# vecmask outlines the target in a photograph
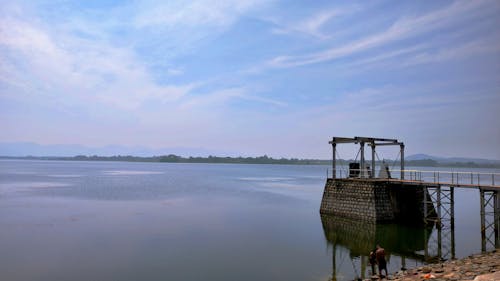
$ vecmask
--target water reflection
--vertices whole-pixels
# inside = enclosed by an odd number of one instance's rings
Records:
[[[377,224],[328,215],[322,215],[321,217],[324,234],[332,251],[332,280],[351,280],[359,278],[367,278],[372,275],[368,259],[369,254],[378,243],[385,248],[389,272],[394,272],[406,268],[448,259],[455,258],[454,243],[454,231],[449,228],[423,227],[393,224]]]

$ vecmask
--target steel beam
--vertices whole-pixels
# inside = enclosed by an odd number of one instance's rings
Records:
[[[355,143],[359,142],[357,140],[353,138],[338,137],[334,137],[333,136],[332,141],[329,142],[330,144],[335,143]]]
[[[368,142],[376,141],[385,142],[391,142],[395,143],[399,141],[395,139],[377,138],[369,137],[365,137],[355,136],[354,139],[358,140],[360,143],[361,141]]]

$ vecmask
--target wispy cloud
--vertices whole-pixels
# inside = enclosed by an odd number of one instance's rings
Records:
[[[344,13],[344,11],[337,9],[332,9],[325,11],[321,11],[303,20],[295,22],[295,21],[288,23],[280,23],[276,20],[272,20],[278,27],[273,28],[271,31],[277,34],[288,34],[299,33],[304,34],[322,39],[326,39],[331,36],[322,31],[322,27],[335,17],[340,15]]]
[[[381,32],[369,35],[365,37],[341,46],[334,47],[321,51],[303,55],[287,55],[277,56],[265,64],[270,67],[282,68],[299,66],[323,62],[337,59],[360,53],[373,48],[383,46],[398,41],[419,35],[432,30],[438,30],[460,20],[461,18],[474,16],[477,9],[486,5],[485,1],[462,2],[460,1],[439,10],[436,10],[420,16],[403,18],[393,24],[388,28]]]
[[[478,42],[471,42],[452,47],[442,48],[436,51],[419,52],[408,58],[401,63],[404,65],[415,65],[420,64],[437,62],[441,62],[452,59],[459,58],[466,58],[471,56],[475,54],[488,53],[499,51],[500,40],[496,39],[497,40],[486,40]]]
[[[238,19],[240,15],[251,9],[263,4],[266,1],[258,0],[249,0],[235,1],[225,0],[221,1],[197,0],[192,1],[153,1],[147,4],[143,3],[136,5],[138,12],[133,21],[137,28],[164,26],[170,28],[178,28],[181,26],[207,26],[205,25],[225,27],[231,24]]]
[[[273,99],[258,96],[254,94],[250,94],[248,89],[241,87],[237,87],[233,88],[230,88],[219,90],[201,95],[188,98],[188,99],[181,104],[181,109],[188,109],[211,106],[212,107],[220,106],[231,100],[243,100],[250,101],[267,104],[274,106],[283,107],[287,105],[286,103]]]

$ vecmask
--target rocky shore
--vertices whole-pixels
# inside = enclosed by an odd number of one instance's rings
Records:
[[[452,260],[437,264],[431,264],[411,269],[405,271],[401,271],[383,278],[383,280],[409,281],[420,280],[445,281],[500,281],[500,249],[487,253],[474,255],[458,260]],[[371,278],[377,280],[378,277]]]

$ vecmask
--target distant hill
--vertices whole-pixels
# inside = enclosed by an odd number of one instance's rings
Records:
[[[411,155],[404,158],[407,160],[413,161],[416,160],[433,160],[438,161],[436,160],[440,157],[437,157],[425,154],[413,154],[415,155]]]
[[[500,160],[487,159],[477,158],[455,157],[441,157],[433,156],[425,154],[416,154],[405,157],[405,161],[411,161],[430,160],[437,161],[435,162],[443,164],[450,163],[466,163],[487,164],[491,164],[498,165],[500,164]]]

